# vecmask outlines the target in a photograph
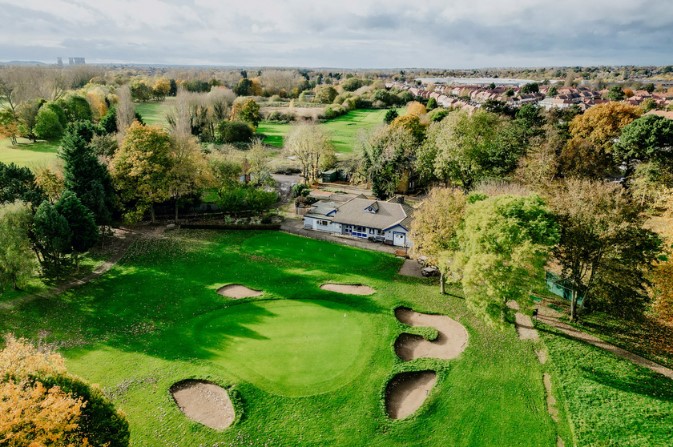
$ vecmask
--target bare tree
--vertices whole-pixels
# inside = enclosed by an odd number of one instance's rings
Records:
[[[285,150],[289,155],[294,157],[298,160],[302,167],[302,173],[306,182],[314,181],[318,176],[322,158],[334,153],[334,149],[327,134],[320,126],[310,123],[304,123],[293,126],[290,131],[285,142]]]
[[[130,89],[128,85],[122,85],[117,91],[116,119],[119,139],[122,140],[128,128],[133,122],[135,119],[135,107],[132,100]]]

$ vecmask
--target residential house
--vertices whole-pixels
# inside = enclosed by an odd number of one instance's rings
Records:
[[[339,203],[332,201],[318,201],[304,217],[304,228],[312,230],[344,235],[377,241],[396,246],[407,247],[411,245],[408,235],[410,228],[412,208],[405,204],[401,200],[381,201],[367,198],[361,195],[344,203]]]

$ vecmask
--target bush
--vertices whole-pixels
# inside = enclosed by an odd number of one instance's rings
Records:
[[[298,184],[293,185],[291,189],[291,196],[292,198],[301,197],[299,196],[305,197],[309,195],[311,190],[306,184],[302,183],[298,183]]]
[[[251,141],[254,135],[254,131],[250,125],[241,121],[222,121],[217,127],[215,142],[219,144],[225,144]]]
[[[56,112],[49,108],[42,107],[39,111],[36,117],[36,121],[34,129],[35,134],[38,138],[48,140],[56,140],[62,136],[64,129]]]
[[[270,209],[278,200],[278,194],[274,191],[268,191],[248,186],[239,186],[231,188],[223,188],[219,194],[219,203],[226,212],[236,214],[245,212],[260,213]]]
[[[288,113],[284,113],[277,111],[273,111],[266,116],[266,120],[269,121],[277,122],[282,123],[287,123],[293,121],[294,121],[295,118],[293,114]]]

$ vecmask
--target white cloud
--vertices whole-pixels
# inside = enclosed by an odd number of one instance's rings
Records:
[[[244,1],[200,0],[0,0],[3,25],[0,29],[0,59],[38,59],[53,61],[56,56],[83,55],[90,61],[117,61],[155,63],[190,63],[364,67],[369,66],[402,67],[412,66],[453,67],[516,65],[614,64],[668,64],[669,47],[673,36],[673,9],[665,2],[653,0],[567,0],[562,2],[546,0],[420,0],[341,0],[337,2],[314,0],[248,0]]]

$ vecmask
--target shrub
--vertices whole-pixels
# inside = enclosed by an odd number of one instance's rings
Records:
[[[245,212],[260,213],[269,209],[278,201],[278,194],[274,191],[266,191],[262,189],[242,185],[231,188],[223,188],[219,194],[220,198],[219,203],[226,212],[236,214]]]
[[[226,120],[219,123],[217,127],[215,142],[219,144],[224,144],[242,142],[250,142],[254,135],[254,131],[250,125],[241,121],[226,121]]]
[[[42,107],[37,115],[34,131],[37,137],[46,140],[54,140],[59,138],[62,136],[64,129],[56,112],[49,108]]]

